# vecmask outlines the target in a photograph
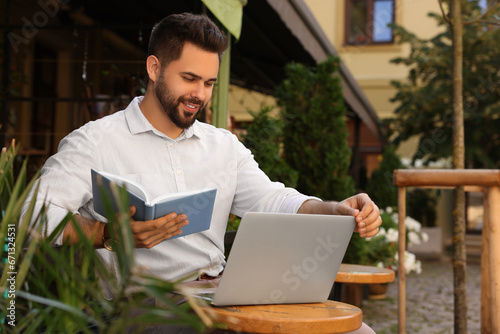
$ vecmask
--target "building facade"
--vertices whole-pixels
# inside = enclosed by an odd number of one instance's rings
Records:
[[[392,117],[396,106],[390,99],[396,95],[396,90],[390,84],[391,80],[405,80],[408,74],[408,67],[391,63],[391,59],[408,55],[410,50],[408,44],[400,45],[387,24],[394,23],[403,27],[421,38],[429,38],[439,33],[441,28],[437,26],[436,21],[428,16],[429,12],[440,13],[438,0],[333,0],[329,1],[319,0],[305,0],[316,19],[368,99],[380,119]],[[404,157],[410,157],[415,150],[416,140],[402,144],[398,152]]]

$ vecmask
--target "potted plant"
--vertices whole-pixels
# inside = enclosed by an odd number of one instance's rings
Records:
[[[141,330],[152,324],[184,324],[200,331],[211,325],[211,321],[195,301],[179,305],[170,297],[176,286],[176,282],[167,282],[145,275],[134,266],[134,255],[128,214],[124,214],[108,222],[114,226],[120,225],[119,232],[120,242],[115,245],[117,264],[116,269],[119,273],[119,280],[114,271],[108,269],[93,248],[92,242],[82,236],[81,241],[75,245],[52,246],[55,236],[74,219],[70,212],[51,235],[45,235],[43,228],[46,213],[45,209],[33,219],[34,200],[24,218],[20,220],[21,208],[31,190],[37,187],[36,176],[29,182],[26,176],[26,160],[17,175],[13,175],[17,149],[14,142],[11,146],[2,150],[0,158],[0,206],[2,217],[0,228],[0,245],[4,251],[0,265],[0,332],[41,333],[67,332],[96,333],[122,333],[131,328]],[[115,194],[119,199],[120,212],[128,213],[128,202],[126,192],[117,190]],[[102,281],[107,281],[113,298],[105,295],[101,286]],[[155,298],[159,302],[154,305],[143,304],[147,298]],[[132,317],[131,310],[141,310]],[[114,210],[108,204],[108,210]]]

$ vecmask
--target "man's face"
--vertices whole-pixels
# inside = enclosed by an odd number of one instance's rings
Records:
[[[194,122],[197,116],[210,100],[219,67],[219,61],[218,54],[202,50],[192,44],[187,43],[184,47],[180,58],[170,63],[165,69],[161,69],[159,77],[155,85],[155,94],[163,110],[169,118],[178,128],[183,129],[189,128]]]

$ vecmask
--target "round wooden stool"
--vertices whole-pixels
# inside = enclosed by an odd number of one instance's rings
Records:
[[[214,321],[225,324],[227,329],[237,331],[255,333],[342,333],[358,329],[362,324],[362,311],[357,307],[347,304],[328,300],[323,303],[299,304],[260,305],[244,306],[216,307],[209,307],[207,311],[214,317]]]
[[[339,270],[335,279],[335,282],[346,283],[361,283],[365,284],[374,283],[388,283],[394,281],[395,277],[395,271],[385,268],[380,268],[372,266],[363,265],[345,264],[344,263],[340,265]]]

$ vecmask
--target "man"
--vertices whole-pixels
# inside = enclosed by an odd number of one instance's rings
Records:
[[[45,198],[49,201],[47,231],[51,232],[69,210],[75,214],[76,220],[88,238],[93,239],[96,250],[109,265],[113,266],[112,253],[103,248],[103,241],[109,236],[103,218],[93,210],[90,172],[91,168],[118,174],[138,182],[147,188],[153,198],[166,193],[200,189],[209,184],[216,184],[218,188],[211,228],[207,231],[164,242],[173,236],[180,234],[188,221],[186,216],[172,213],[158,219],[144,222],[130,221],[136,248],[136,262],[146,272],[166,280],[177,279],[202,268],[206,275],[216,277],[225,265],[223,240],[229,212],[240,216],[246,211],[256,211],[352,215],[356,217],[357,230],[363,238],[375,235],[381,223],[379,210],[366,194],[357,195],[340,202],[323,202],[271,181],[259,168],[252,155],[230,132],[196,121],[196,117],[209,101],[218,72],[221,56],[227,46],[227,39],[214,23],[204,15],[181,14],[169,16],[155,26],[151,36],[146,66],[149,77],[147,91],[144,97],[135,98],[126,109],[94,122],[89,123],[74,131],[61,141],[58,153],[48,159],[41,172],[41,182],[35,210],[40,210]],[[74,243],[79,239],[73,225],[69,223],[56,241]],[[131,215],[136,211],[132,206]]]

